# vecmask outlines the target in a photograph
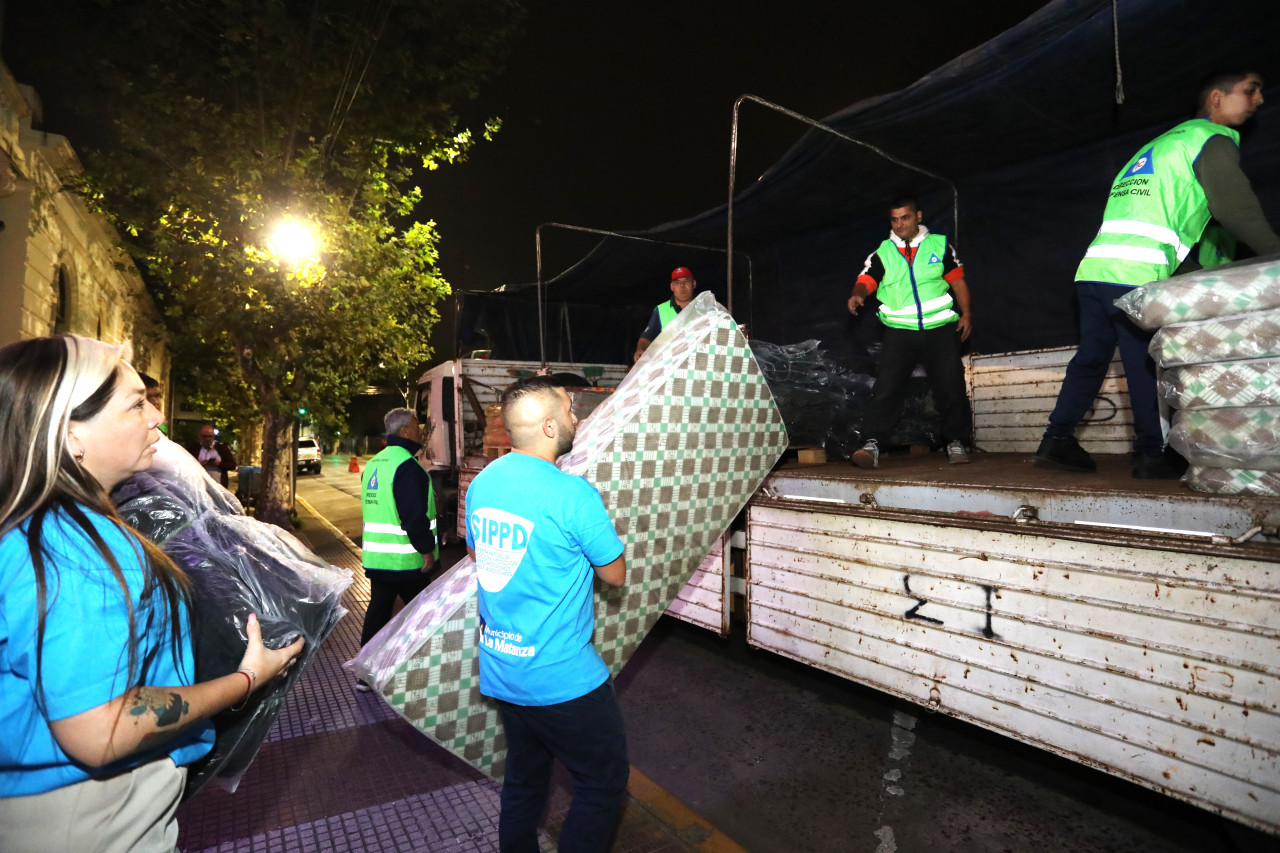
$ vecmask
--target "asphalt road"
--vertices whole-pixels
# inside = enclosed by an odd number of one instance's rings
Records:
[[[747,849],[761,853],[930,853],[955,850],[959,853],[1113,851],[1127,853],[1257,853],[1280,850],[1280,841],[1176,800],[950,717],[934,714],[871,689],[747,646],[740,625],[728,640],[664,616],[618,678],[632,764]],[[321,474],[299,476],[298,493],[353,541],[360,537],[359,474],[347,472],[348,458],[329,457]]]

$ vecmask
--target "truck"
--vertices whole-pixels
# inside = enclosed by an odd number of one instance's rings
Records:
[[[816,667],[1092,766],[1268,832],[1280,832],[1280,498],[1196,494],[1177,482],[1133,481],[1125,454],[1131,422],[1123,370],[1115,363],[1080,440],[1100,461],[1097,476],[1047,471],[1032,465],[1033,454],[1073,350],[1063,348],[966,357],[966,379],[975,417],[976,464],[952,467],[941,454],[889,456],[878,470],[864,471],[844,463],[779,465],[713,548],[666,613],[726,637],[740,623],[749,645]],[[531,362],[458,359],[424,374],[419,401],[436,465],[449,472],[459,506],[471,479],[503,450],[484,446],[484,411],[510,381],[539,367]],[[551,371],[593,376],[598,388],[618,384],[626,374],[622,365],[549,364]]]
[[[485,447],[486,409],[497,404],[503,390],[518,378],[532,375],[544,366],[537,362],[476,358],[457,358],[429,368],[420,378],[417,385],[416,408],[421,423],[431,428],[426,443],[432,462],[432,478],[437,484],[438,503],[442,517],[440,529],[461,539],[465,538],[464,520],[458,508],[464,505],[466,488],[483,467],[506,450],[502,445]],[[581,378],[582,388],[612,389],[625,377],[628,368],[623,365],[599,365],[570,362],[548,362],[544,367],[552,373]]]
[[[1053,349],[966,357],[966,374],[975,417],[976,464],[952,467],[941,454],[892,456],[871,472],[843,464],[779,465],[752,499],[722,556],[704,565],[668,612],[725,634],[729,609],[741,610],[748,643],[1095,767],[1267,832],[1280,833],[1280,498],[1196,493],[1180,482],[1132,480],[1127,453],[1131,418],[1122,368],[1115,362],[1080,441],[1100,462],[1097,476],[1037,468],[1032,458],[1073,349]]]

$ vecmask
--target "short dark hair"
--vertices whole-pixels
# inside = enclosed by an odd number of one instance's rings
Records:
[[[1195,106],[1195,115],[1206,114],[1205,105],[1212,91],[1230,92],[1239,83],[1250,75],[1259,73],[1246,68],[1236,68],[1218,69],[1203,77],[1197,90],[1197,96]]]
[[[902,208],[910,208],[918,212],[922,210],[917,197],[911,194],[901,194],[893,198],[890,206],[890,210]]]
[[[142,381],[145,389],[160,388],[160,382],[154,378],[145,373],[139,373],[139,377]]]
[[[551,376],[534,376],[521,379],[511,385],[503,392],[500,402],[504,411],[517,402],[527,396],[544,393],[562,386]]]

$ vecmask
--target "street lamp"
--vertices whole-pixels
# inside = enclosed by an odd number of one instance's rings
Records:
[[[268,247],[273,255],[279,259],[294,266],[301,266],[317,261],[319,257],[319,242],[313,229],[306,221],[285,217],[274,229],[268,241]]]

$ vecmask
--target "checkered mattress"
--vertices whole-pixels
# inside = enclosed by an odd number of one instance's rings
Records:
[[[1166,367],[1181,365],[1276,357],[1280,356],[1280,308],[1169,325],[1156,332],[1148,350],[1159,365]]]
[[[1116,303],[1142,328],[1151,330],[1178,323],[1280,308],[1280,258],[1271,257],[1241,262],[1184,275],[1136,288]]]
[[[1280,472],[1250,469],[1235,469],[1195,466],[1191,466],[1188,471],[1186,480],[1190,488],[1201,492],[1223,494],[1240,494],[1264,496],[1280,496]]]
[[[1168,442],[1193,465],[1210,468],[1245,469],[1280,471],[1280,407],[1235,407],[1229,408],[1183,410],[1175,412]]]
[[[1162,399],[1174,408],[1187,409],[1253,406],[1280,406],[1280,358],[1187,365],[1166,370],[1159,379],[1159,391]]]
[[[767,385],[735,321],[704,292],[657,339],[614,394],[580,427],[573,450],[559,461],[561,469],[584,476],[599,489],[624,545],[629,575],[623,587],[596,592],[595,644],[612,673],[620,670],[720,536],[760,484],[787,446],[787,432]],[[465,558],[410,604],[346,666],[375,687],[394,710],[434,740],[495,780],[503,776],[505,748],[496,706],[480,693],[477,649],[478,609],[474,563]]]

